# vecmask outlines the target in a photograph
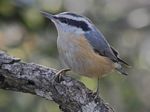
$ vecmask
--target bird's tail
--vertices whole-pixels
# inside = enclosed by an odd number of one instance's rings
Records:
[[[128,75],[128,74],[123,67],[119,68],[120,69],[116,68],[116,70],[120,73],[124,75]]]
[[[119,57],[117,57],[118,61],[122,64],[124,64],[122,65],[128,68],[131,68],[131,66],[126,62]]]
[[[111,48],[111,49],[116,57],[118,61],[118,63],[119,63],[124,66],[128,68],[131,68],[131,66],[126,62],[119,57],[119,54],[117,50],[112,47]],[[122,71],[122,70],[121,69],[121,71]]]
[[[115,63],[115,69],[120,73],[124,75],[128,75],[128,74],[123,66],[119,63]]]

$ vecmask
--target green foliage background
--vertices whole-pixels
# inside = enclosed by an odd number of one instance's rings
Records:
[[[27,62],[32,62],[59,69],[60,67],[58,58],[58,54],[56,45],[57,33],[56,29],[53,23],[43,17],[42,16],[39,11],[42,10],[46,10],[54,14],[59,13],[65,11],[69,11],[84,15],[90,18],[93,22],[104,34],[107,39],[120,53],[122,58],[123,58],[133,66],[129,71],[129,76],[122,76],[116,72],[110,73],[110,75],[106,77],[101,80],[101,96],[115,108],[116,112],[150,112],[150,67],[150,1],[148,0],[0,0],[0,50],[6,50],[10,54],[20,58]],[[54,103],[38,97],[28,94],[14,92],[8,91],[0,90],[0,112],[59,112],[58,106]],[[77,75],[77,79],[82,81],[89,88],[95,90],[96,86],[96,80],[84,77],[80,77]]]

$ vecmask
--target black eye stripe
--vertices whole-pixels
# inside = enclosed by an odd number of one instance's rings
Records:
[[[84,31],[88,31],[91,30],[88,25],[89,24],[87,24],[83,21],[78,21],[70,19],[63,17],[54,17],[63,23],[65,23],[71,26],[74,26],[80,28]]]

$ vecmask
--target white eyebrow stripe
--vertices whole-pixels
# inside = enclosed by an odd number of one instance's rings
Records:
[[[89,27],[92,28],[92,24],[88,21],[86,17],[76,17],[72,15],[67,15],[67,12],[65,12],[55,15],[57,17],[61,17],[74,20],[77,21],[83,21],[87,24],[88,24]]]
[[[60,14],[55,16],[60,17],[62,17],[74,20],[79,21],[85,21],[85,19],[80,17],[76,17],[71,15],[69,15]]]

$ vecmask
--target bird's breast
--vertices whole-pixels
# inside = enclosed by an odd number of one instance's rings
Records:
[[[114,67],[112,61],[105,57],[101,56],[100,55],[95,53],[92,47],[88,42],[84,36],[85,35],[80,35],[66,34],[60,35],[62,36],[58,36],[57,43],[58,50],[59,52],[60,58],[63,64],[68,67],[73,71],[79,74],[84,75],[91,77],[98,77],[111,71]]]

